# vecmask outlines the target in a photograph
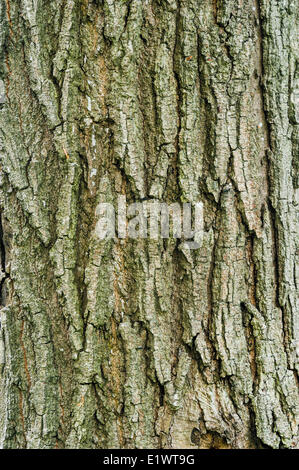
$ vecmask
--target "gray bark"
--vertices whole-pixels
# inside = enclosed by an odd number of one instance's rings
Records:
[[[0,108],[1,164],[0,180],[1,236],[0,442],[3,448],[134,448],[291,448],[297,446],[298,407],[296,330],[296,248],[296,203],[298,155],[298,3],[293,0],[17,0],[0,0],[0,72],[3,85]],[[130,203],[151,197],[168,202],[204,202],[204,237],[201,249],[185,252],[176,239],[145,240],[99,240],[95,232],[98,202],[115,202],[122,193]]]

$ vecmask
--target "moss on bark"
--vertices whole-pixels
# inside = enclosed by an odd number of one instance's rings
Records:
[[[296,339],[296,250],[296,208],[298,141],[298,7],[293,0],[220,0],[105,0],[9,1],[0,2],[0,73],[5,97],[0,104],[1,305],[0,358],[0,441],[3,448],[99,448],[103,447],[144,448],[226,448],[297,447],[298,405]],[[117,202],[118,195],[126,195],[128,203],[154,197],[167,202],[204,202],[204,234],[202,247],[187,254],[176,240],[99,240],[95,232],[98,202]]]

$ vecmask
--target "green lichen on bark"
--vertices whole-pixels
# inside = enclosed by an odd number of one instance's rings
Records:
[[[3,448],[99,448],[103,447],[148,448],[254,448],[297,447],[298,390],[297,385],[298,303],[295,253],[299,252],[296,233],[298,146],[298,6],[294,0],[217,0],[66,0],[31,2],[0,1],[0,72],[6,99],[0,106],[1,305],[0,358],[0,441]],[[153,197],[168,202],[204,202],[204,232],[202,248],[187,253],[177,240],[99,240],[95,232],[98,202],[117,202],[118,195],[126,195],[128,203]]]

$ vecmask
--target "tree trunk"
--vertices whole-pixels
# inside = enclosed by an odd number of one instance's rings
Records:
[[[0,441],[3,448],[286,448],[297,447],[296,302],[296,204],[298,140],[298,5],[294,0],[27,0],[1,0],[1,100],[0,109],[1,145],[1,240]],[[203,202],[204,211],[204,237],[200,249],[186,250],[178,239],[118,238],[100,240],[96,233],[98,203],[107,202],[116,206],[119,195],[125,195],[128,203],[152,199],[167,202]]]

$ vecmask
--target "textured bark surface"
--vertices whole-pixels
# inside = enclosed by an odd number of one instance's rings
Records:
[[[296,205],[299,107],[298,42],[298,3],[294,0],[0,0],[0,22],[1,75],[3,92],[0,107],[1,164],[0,183],[1,226],[0,439],[3,448],[135,447],[140,448],[262,448],[297,447],[298,387],[296,368],[296,285]],[[95,232],[98,202],[117,202],[118,195],[126,195],[128,203],[153,198],[169,202],[204,202],[204,239],[201,249],[186,252],[176,239],[146,240],[119,239],[100,241]]]

